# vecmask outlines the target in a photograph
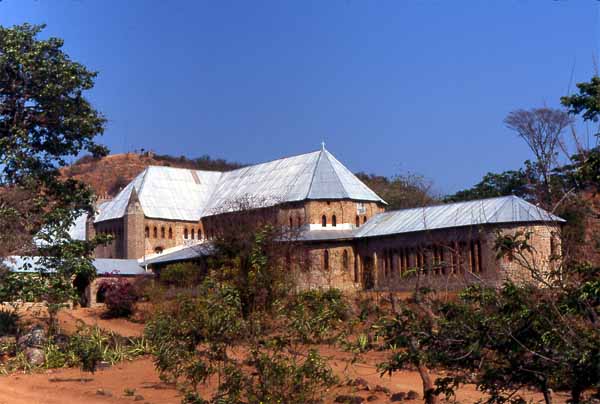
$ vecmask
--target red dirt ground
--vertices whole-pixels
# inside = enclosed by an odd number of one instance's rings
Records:
[[[0,404],[51,404],[84,403],[89,404],[138,402],[143,403],[178,404],[182,399],[174,388],[161,383],[150,358],[146,357],[129,362],[125,362],[110,368],[97,372],[93,375],[83,374],[77,369],[61,369],[33,374],[14,374],[0,378]],[[375,365],[385,359],[385,353],[373,352],[364,357],[364,363],[348,365],[348,354],[328,347],[320,347],[321,354],[328,358],[333,369],[340,379],[341,385],[324,394],[325,403],[331,403],[338,394],[351,394],[366,397],[373,393],[362,391],[356,391],[344,384],[348,379],[363,378],[373,387],[377,385],[385,386],[393,392],[415,390],[421,395],[421,382],[417,372],[407,371],[399,372],[390,377],[380,377]],[[63,310],[59,317],[61,327],[68,332],[75,330],[77,319],[89,324],[96,324],[105,329],[114,331],[126,336],[138,336],[143,332],[143,325],[120,319],[116,320],[107,320],[100,318],[102,309],[78,309],[74,310]],[[474,403],[483,396],[471,385],[466,385],[458,391],[457,399],[458,403]],[[369,402],[375,404],[389,403],[389,397],[382,393],[377,393],[377,399]],[[135,390],[135,394],[144,397],[135,402],[133,396],[124,396],[125,389]],[[564,403],[567,397],[563,394],[556,394],[554,403]],[[540,395],[527,395],[534,401],[542,400]],[[403,403],[419,403],[423,400],[403,401]],[[205,390],[210,391],[215,386],[209,385]],[[99,389],[109,394],[98,394]],[[84,383],[81,378],[88,379]]]

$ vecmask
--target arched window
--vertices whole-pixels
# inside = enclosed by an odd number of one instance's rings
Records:
[[[173,232],[171,227],[169,227],[168,234],[168,238],[171,239],[173,238]]]
[[[202,233],[201,229],[198,229],[197,232],[197,237],[199,240],[202,239]]]
[[[332,215],[332,226],[335,227],[337,226],[337,220],[336,215]]]
[[[349,260],[348,251],[346,250],[343,251],[342,260],[342,264],[344,271],[349,272]]]
[[[292,217],[289,217],[289,227],[292,228],[293,228],[293,221]]]
[[[164,239],[165,237],[165,227],[163,227],[165,226],[161,227],[161,238]]]
[[[360,217],[357,215],[355,219],[355,223],[357,228],[360,227]]]
[[[156,247],[154,251],[155,251],[156,254],[162,254],[164,250],[163,247],[159,247],[161,246],[157,247]]]
[[[300,228],[303,224],[302,219],[299,215],[297,218],[297,226]]]
[[[156,226],[154,226],[153,229],[153,238],[156,238],[154,239],[158,238],[158,231]]]
[[[193,227],[191,230],[191,239],[194,239],[195,237],[195,230]]]
[[[367,222],[367,218],[365,215],[363,218],[363,223],[366,223]]]
[[[150,230],[148,226],[146,226],[145,229],[145,238],[149,238],[150,236]]]
[[[184,230],[184,239],[188,239],[188,230],[186,227]]]
[[[327,219],[325,215],[323,215],[322,218],[322,227],[326,227],[327,223]]]
[[[324,270],[329,270],[330,265],[329,264],[329,254],[328,250],[325,250],[323,254],[323,266]]]

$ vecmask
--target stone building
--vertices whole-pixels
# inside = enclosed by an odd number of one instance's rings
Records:
[[[526,261],[544,270],[553,265],[553,257],[560,256],[560,225],[563,220],[519,198],[512,196],[476,201],[386,212],[386,203],[324,148],[317,151],[254,165],[227,172],[214,172],[151,166],[139,175],[113,199],[99,205],[96,216],[87,220],[86,238],[98,233],[112,234],[113,243],[97,248],[96,257],[134,259],[152,267],[180,260],[197,258],[211,249],[197,247],[211,244],[210,240],[218,235],[226,221],[235,223],[242,215],[252,215],[258,220],[269,221],[296,233],[294,242],[302,250],[309,268],[297,272],[300,283],[308,287],[329,285],[346,289],[405,290],[420,286],[455,288],[474,282],[497,284],[508,278],[525,281],[531,279],[527,266],[519,259],[497,259],[494,244],[499,235],[520,232],[530,238],[533,248]],[[298,262],[286,262],[289,267],[299,266]]]

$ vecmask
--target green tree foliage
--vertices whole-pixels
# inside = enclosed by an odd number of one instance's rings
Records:
[[[425,206],[432,205],[438,200],[431,192],[431,184],[422,176],[411,174],[394,176],[390,178],[373,174],[368,174],[360,172],[355,175],[388,203],[388,209],[392,210]]]
[[[526,169],[520,169],[516,171],[512,170],[496,174],[490,172],[485,175],[482,180],[471,188],[459,191],[457,193],[444,197],[445,201],[450,202],[456,202],[496,197],[510,195],[515,195],[527,199],[531,199],[532,191],[532,186],[535,182],[531,175],[530,170]],[[525,165],[529,168],[529,163]]]
[[[568,108],[569,113],[576,115],[581,114],[584,120],[596,122],[600,113],[600,77],[594,75],[589,82],[576,83],[579,93],[573,95],[561,97],[561,104]]]
[[[291,344],[298,338],[292,327],[282,327],[277,336],[270,336],[266,331],[268,316],[262,311],[252,313],[251,318],[245,319],[242,313],[242,302],[239,289],[208,276],[193,294],[182,294],[174,301],[167,305],[147,324],[145,333],[154,348],[155,364],[163,380],[176,383],[184,394],[183,403],[284,403],[296,404],[313,402],[323,390],[336,382],[331,370],[324,359],[313,349],[306,353]],[[212,397],[204,397],[200,386],[215,375],[219,385]],[[237,355],[230,354],[235,350]]]
[[[199,284],[205,273],[199,265],[192,262],[185,262],[181,263],[177,263],[168,265],[160,271],[160,282],[168,286],[181,288],[193,286]]]
[[[62,51],[63,41],[57,38],[42,40],[37,37],[44,27],[25,24],[10,28],[0,27],[0,226],[13,232],[4,232],[0,237],[0,256],[15,254],[36,254],[43,257],[43,270],[35,279],[40,280],[31,291],[40,291],[39,300],[48,298],[51,305],[61,303],[73,296],[72,277],[79,275],[91,278],[94,274],[89,257],[95,243],[71,241],[68,233],[69,227],[82,212],[92,212],[91,191],[78,181],[61,179],[58,169],[66,164],[66,159],[85,151],[97,156],[105,154],[107,149],[95,143],[94,138],[103,132],[105,120],[87,101],[83,93],[93,87],[96,73],[73,61]],[[13,294],[28,293],[22,290],[7,291],[2,300],[13,300]]]

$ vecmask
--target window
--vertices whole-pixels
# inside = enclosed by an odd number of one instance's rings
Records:
[[[365,215],[363,218],[363,224],[367,222],[367,218]]]
[[[327,219],[325,215],[323,215],[321,221],[322,219],[322,227],[326,227],[327,223]]]
[[[329,264],[329,254],[328,250],[325,250],[323,254],[323,266],[324,270],[329,270],[330,265]]]
[[[197,237],[200,241],[202,238],[202,233],[201,229],[198,229],[197,232]]]
[[[161,238],[164,239],[165,237],[165,228],[163,227],[161,227]]]
[[[337,220],[336,215],[333,215],[332,218],[332,226],[335,227],[337,226]]]
[[[157,247],[156,247],[154,251],[155,251],[156,254],[162,254],[164,249],[162,248],[164,247],[159,247],[161,246]]]
[[[168,238],[171,239],[173,238],[173,232],[171,227],[169,227],[168,234]]]
[[[292,228],[293,228],[293,221],[292,217],[289,217],[289,227]]]
[[[479,241],[471,241],[470,246],[470,268],[473,273],[482,273],[481,258],[481,250]]]
[[[156,238],[154,239],[158,238],[158,231],[156,226],[154,226],[153,229],[153,238]]]
[[[149,238],[150,236],[150,230],[148,226],[146,226],[145,229],[145,238]]]
[[[184,230],[184,239],[188,239],[188,230],[186,227]]]
[[[344,250],[342,256],[342,265],[345,272],[349,272],[349,260],[348,251],[346,250]]]
[[[191,230],[191,239],[193,240],[195,237],[195,230],[193,227]]]
[[[302,218],[299,215],[297,218],[297,226],[300,228],[303,224]]]
[[[357,228],[360,227],[360,217],[357,215],[355,219],[355,223]]]

